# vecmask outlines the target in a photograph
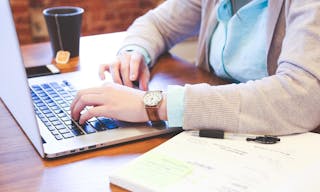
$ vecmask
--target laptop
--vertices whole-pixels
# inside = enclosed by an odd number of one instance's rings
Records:
[[[28,79],[26,73],[16,32],[9,1],[4,0],[0,2],[0,21],[1,25],[0,40],[0,95],[1,99],[16,121],[42,158],[54,158],[113,145],[158,135],[180,130],[180,128],[168,128],[166,121],[160,126],[154,127],[146,123],[131,123],[119,121],[105,117],[96,117],[91,119],[83,125],[79,125],[70,118],[70,113],[69,106],[77,90],[102,84],[96,74],[89,75],[81,72],[74,72],[30,78]]]

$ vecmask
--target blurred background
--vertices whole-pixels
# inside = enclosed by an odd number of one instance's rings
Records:
[[[145,13],[149,10],[154,8],[165,0],[10,0],[15,22],[19,40],[21,45],[34,43],[48,41],[48,33],[42,12],[46,7],[61,6],[78,6],[84,8],[85,12],[82,23],[82,36],[93,35],[114,32],[125,31],[134,20]],[[170,52],[177,55],[190,62],[194,62],[196,46],[196,38],[191,38],[191,39],[179,44],[173,48]]]

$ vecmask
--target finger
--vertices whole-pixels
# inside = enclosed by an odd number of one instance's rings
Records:
[[[147,91],[148,89],[148,85],[150,78],[150,73],[148,69],[146,68],[142,74],[140,75],[139,84],[139,88],[142,90]]]
[[[133,86],[131,80],[130,82],[129,74],[130,76],[129,71],[131,55],[131,52],[130,54],[126,53],[122,53],[120,58],[121,62],[120,70],[121,74],[121,77],[123,85],[125,85],[131,87]]]
[[[81,111],[82,111],[88,106],[99,106],[103,104],[103,99],[102,94],[88,94],[81,96],[81,97],[78,101],[74,106],[73,110],[71,111],[71,115],[73,119],[78,120],[80,116]]]
[[[139,73],[140,64],[144,64],[140,62],[143,62],[142,57],[141,55],[135,52],[133,52],[131,56],[130,63],[130,81],[136,81],[138,79]]]
[[[114,82],[118,84],[123,84],[121,79],[120,72],[120,68],[121,62],[119,58],[111,64],[109,68],[109,70],[113,79]]]
[[[79,121],[80,124],[83,124],[88,120],[94,117],[99,117],[103,116],[105,117],[107,116],[107,112],[106,107],[102,106],[96,106],[98,107],[93,107],[89,109],[85,112],[82,114],[81,115]]]
[[[101,64],[99,67],[99,76],[101,80],[105,80],[105,71],[109,71],[109,64]]]
[[[90,88],[79,91],[77,93],[70,106],[70,111],[74,111],[75,106],[76,106],[79,101],[79,100],[83,95],[92,94],[98,94],[102,92],[103,90],[104,89],[100,87],[98,88]]]
[[[77,101],[74,105],[71,112],[71,117],[76,120],[78,120],[81,112],[82,111],[88,106],[92,106],[101,105],[102,103],[100,99],[99,95],[91,94],[87,94],[89,95],[82,95]]]

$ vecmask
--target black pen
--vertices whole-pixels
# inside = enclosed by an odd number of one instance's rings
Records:
[[[203,130],[199,130],[199,136],[201,137],[216,138],[220,139],[224,139],[225,135],[224,133],[226,133],[222,130],[210,129],[201,129]]]
[[[256,136],[245,134],[235,134],[231,133],[229,134],[222,130],[212,129],[202,129],[200,130],[199,131],[199,136],[202,137],[212,138],[221,139],[230,139],[228,138],[235,139],[239,139],[249,141],[247,142],[251,141],[263,144],[274,144],[280,141],[280,138],[279,138],[275,136],[270,136],[266,135],[262,136]]]

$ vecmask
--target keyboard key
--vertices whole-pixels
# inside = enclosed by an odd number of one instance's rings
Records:
[[[38,85],[32,85],[32,87],[31,85],[32,89],[37,90],[41,90],[40,86]]]
[[[62,134],[69,133],[71,132],[67,129],[65,128],[63,129],[58,129],[58,132]]]
[[[45,114],[49,114],[52,113],[51,110],[47,109],[41,111]]]
[[[61,129],[65,129],[67,127],[65,125],[61,124],[54,127],[59,130]]]
[[[55,130],[53,130],[50,132],[54,135],[59,135],[59,132],[58,131],[54,129]]]
[[[65,116],[66,117],[62,117],[61,120],[65,122],[67,121],[71,121],[69,117]]]
[[[77,129],[72,129],[71,132],[76,136],[84,135],[84,134],[81,130]]]
[[[62,108],[69,108],[71,106],[67,103],[65,102],[60,105]]]
[[[98,131],[104,131],[108,129],[102,124],[102,123],[98,121],[93,121],[95,122],[90,122],[90,123],[94,128],[95,129]]]
[[[40,113],[39,112],[38,117],[41,119],[46,119],[44,115]]]
[[[61,135],[65,138],[69,138],[73,137],[73,134],[69,132]]]
[[[57,121],[50,122],[55,126],[62,125],[64,124],[59,120]]]
[[[56,128],[51,125],[46,125],[49,131],[52,131],[56,129]]]
[[[45,115],[47,118],[54,117],[56,116],[51,112],[52,113],[45,114]]]
[[[54,103],[51,107],[49,104],[49,108],[50,106],[52,110],[56,110],[61,109],[55,104]]]
[[[64,138],[60,135],[54,135],[57,140],[60,140]]]
[[[49,109],[48,108],[48,107],[44,105],[38,108],[41,110],[41,111]]]
[[[50,122],[48,121],[46,121],[42,120],[44,124],[48,127],[48,126],[52,126]]]
[[[49,121],[53,122],[54,121],[58,121],[58,118],[54,116],[49,118],[48,117]],[[52,113],[51,112],[51,114],[52,114]]]
[[[110,129],[114,129],[119,127],[116,122],[112,119],[108,118],[100,117],[98,119],[106,128]]]
[[[59,111],[55,111],[58,117],[61,118],[67,116],[67,114],[62,110],[57,110]]]
[[[37,104],[36,102],[36,106],[40,108],[41,107],[46,105],[42,102],[38,102]]]
[[[75,136],[84,135],[83,131],[81,131],[78,127],[78,126],[73,123],[74,124],[72,124],[69,126],[68,126],[71,131]]]
[[[88,134],[96,132],[96,131],[89,123],[85,123],[82,125],[81,126],[86,133]]]
[[[70,120],[65,121],[63,122],[68,126],[74,123]],[[69,117],[68,116],[68,118],[69,118]]]

